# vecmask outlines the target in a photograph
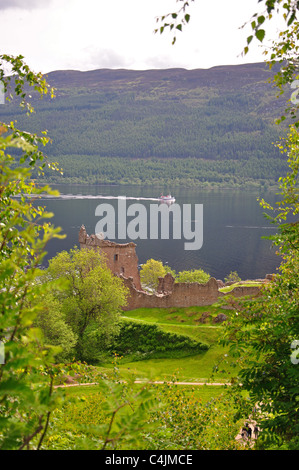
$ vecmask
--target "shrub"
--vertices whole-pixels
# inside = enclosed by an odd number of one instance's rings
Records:
[[[137,354],[139,358],[145,359],[149,357],[167,357],[170,353],[172,357],[180,357],[195,354],[208,349],[208,345],[192,339],[187,336],[163,331],[158,325],[132,321],[122,321],[119,334],[115,339],[109,351],[125,356],[133,355]]]
[[[178,273],[175,282],[184,283],[194,283],[192,282],[201,283],[205,283],[209,281],[210,277],[210,275],[202,270],[203,269],[196,269],[198,270],[183,271]]]
[[[241,280],[241,279],[236,271],[231,271],[224,280],[226,282],[240,282]]]

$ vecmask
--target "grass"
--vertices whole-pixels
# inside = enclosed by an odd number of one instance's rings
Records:
[[[230,373],[218,371],[212,376],[214,366],[226,350],[217,344],[224,327],[213,322],[216,315],[224,311],[215,304],[214,306],[179,309],[140,309],[128,312],[123,317],[127,320],[157,325],[166,332],[187,336],[198,341],[208,344],[209,349],[187,357],[150,359],[126,362],[126,358],[116,360],[112,356],[110,361],[97,366],[98,371],[116,379],[119,384],[114,383],[111,394],[100,385],[80,385],[63,389],[66,397],[64,408],[54,414],[58,428],[45,443],[45,448],[54,449],[68,449],[76,448],[75,439],[85,435],[93,441],[99,443],[101,426],[110,419],[102,405],[107,401],[124,400],[123,392],[117,392],[114,386],[126,389],[126,384],[120,381],[138,380],[142,383],[129,383],[129,392],[133,397],[148,382],[161,381],[162,384],[150,384],[150,396],[154,403],[160,403],[163,399],[178,423],[186,424],[185,415],[190,416],[190,427],[188,431],[193,436],[194,418],[202,425],[201,413],[205,413],[208,406],[226,406],[230,387],[223,386],[229,381]],[[161,422],[151,424],[151,439],[155,439],[152,444],[139,432],[137,444],[124,441],[120,445],[124,448],[145,448],[151,444],[156,449],[156,441],[164,443],[170,437],[175,440],[179,425],[173,428],[171,419],[167,422],[167,412],[164,416],[168,425],[160,430]],[[112,427],[112,432],[118,432],[122,425],[126,425],[133,409],[126,406],[117,413],[116,420]],[[204,313],[210,315],[204,324],[196,320]],[[197,385],[196,382],[222,383],[224,385]],[[179,430],[178,436],[180,448],[185,448],[185,436],[180,441]],[[195,385],[188,385],[174,382],[190,382]],[[172,382],[172,385],[163,385],[163,382]],[[219,399],[215,405],[212,399]],[[232,412],[225,407],[225,413]],[[211,446],[215,445],[211,436]],[[210,429],[208,421],[206,429]]]
[[[222,394],[226,389],[222,386],[200,386],[180,385],[175,386],[183,390],[187,393],[205,402],[217,397]],[[74,387],[66,388],[65,393],[66,397],[69,398],[75,397],[82,398],[87,398],[92,396],[98,393],[99,387],[95,385],[88,386],[78,386]],[[136,390],[141,386],[136,384]]]
[[[148,321],[153,323],[178,325],[180,324],[196,326],[200,324],[204,314],[210,314],[206,322],[211,325],[213,320],[219,313],[223,313],[223,309],[215,304],[211,306],[207,306],[201,307],[197,306],[185,308],[141,308],[126,312],[124,318],[134,319]],[[219,325],[213,325],[216,327]]]
[[[157,308],[149,309],[138,309],[126,312],[123,318],[133,320],[158,324],[160,328],[167,332],[175,333],[187,336],[198,341],[208,344],[209,349],[187,357],[179,357],[175,358],[167,357],[156,359],[148,359],[128,362],[126,358],[119,359],[119,368],[122,374],[126,377],[134,373],[136,379],[164,380],[168,381],[176,377],[177,381],[198,382],[216,382],[223,383],[228,381],[231,373],[220,370],[216,372],[213,371],[214,366],[221,360],[226,352],[224,348],[217,343],[224,328],[219,323],[215,324],[213,320],[219,313],[223,313],[223,309],[216,305],[204,307],[177,308],[161,309]],[[199,321],[203,314],[208,315],[205,324]],[[109,370],[113,367],[112,363],[108,364],[101,364]]]
[[[237,282],[229,286],[224,286],[226,287],[219,288],[219,291],[225,293],[231,292],[235,287],[247,287],[258,286],[262,286],[263,284],[262,282],[252,281],[248,281],[244,282]]]

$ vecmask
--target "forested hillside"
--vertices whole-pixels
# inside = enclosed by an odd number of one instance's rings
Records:
[[[279,100],[274,99],[274,90],[268,82],[271,74],[264,63],[191,70],[177,69],[140,71],[126,70],[64,71],[50,72],[47,77],[49,83],[57,88],[56,99],[33,100],[36,111],[29,119],[18,110],[15,104],[7,104],[1,107],[0,119],[7,121],[18,114],[18,125],[36,133],[46,129],[53,142],[47,148],[47,154],[64,168],[64,176],[51,176],[51,182],[130,183],[156,182],[163,180],[171,184],[195,184],[199,181],[208,183],[239,184],[246,182],[274,183],[282,174],[284,166],[280,152],[272,145],[279,137],[278,129],[273,122],[273,115],[278,117],[283,108]]]

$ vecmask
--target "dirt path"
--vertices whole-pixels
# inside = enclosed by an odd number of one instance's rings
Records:
[[[228,386],[232,384],[228,383],[219,383],[197,382],[177,382],[155,381],[150,381],[148,382],[140,380],[135,380],[134,383],[138,383],[140,384],[144,383],[153,384],[169,384],[178,385],[199,386],[205,386],[203,385],[212,386],[223,386],[227,385]],[[87,386],[98,385],[98,383],[75,383],[71,384],[67,384],[57,385],[53,387],[55,388],[62,388],[78,386]]]

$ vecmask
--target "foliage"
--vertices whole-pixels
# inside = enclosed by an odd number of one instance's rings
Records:
[[[245,447],[236,439],[240,426],[241,422],[235,420],[235,412],[233,402],[228,394],[223,394],[204,403],[192,394],[187,394],[185,390],[181,386],[170,384],[166,384],[159,390],[160,400],[166,405],[150,416],[155,426],[151,433],[145,434],[145,449],[182,450],[239,450]]]
[[[172,185],[192,185],[210,183],[228,186],[242,185],[246,182],[252,184],[256,181],[273,185],[286,170],[286,165],[278,150],[271,143],[279,138],[279,132],[273,122],[273,115],[284,110],[284,103],[274,101],[275,93],[267,81],[276,71],[275,66],[271,74],[263,63],[201,71],[172,70],[152,72],[122,71],[121,89],[117,71],[112,72],[111,81],[105,78],[105,71],[97,71],[98,91],[90,87],[89,71],[81,78],[82,84],[80,88],[72,82],[72,73],[66,84],[60,82],[59,75],[50,74],[58,90],[56,100],[42,99],[35,103],[37,113],[31,116],[29,130],[37,133],[44,127],[53,140],[47,150],[49,156],[63,168],[63,176],[45,169],[44,181],[51,183],[66,182],[97,184],[106,182],[144,184],[161,183],[161,179]],[[17,115],[19,126],[27,126],[26,119],[11,103],[1,107],[1,115],[8,121]],[[33,177],[40,179],[36,171]],[[95,78],[92,74],[92,84]]]
[[[194,282],[199,283],[205,283],[209,281],[210,277],[209,273],[205,273],[202,269],[194,269],[187,271],[187,270],[179,272],[176,277],[175,282],[182,283],[190,283]]]
[[[145,450],[240,450],[244,448],[243,443],[234,439],[239,431],[242,421],[238,420],[234,423],[234,402],[224,390],[221,394],[217,391],[218,398],[213,398],[215,390],[206,389],[207,398],[204,400],[198,397],[197,390],[182,386],[178,386],[173,383],[136,385],[130,380],[123,381],[117,372],[116,381],[101,382],[96,392],[93,386],[93,392],[82,391],[69,395],[63,407],[54,413],[48,436],[43,445],[43,449],[64,450],[88,449]]]
[[[150,323],[133,321],[122,321],[119,334],[115,338],[109,350],[114,352],[118,355],[124,356],[126,360],[128,355],[131,362],[134,355],[134,360],[142,360],[150,358],[177,357],[182,357],[200,353],[200,352],[208,349],[207,345],[199,341],[194,340],[187,336],[163,331],[158,325]]]
[[[146,263],[141,266],[140,274],[141,282],[144,288],[148,288],[152,291],[156,291],[158,286],[159,280],[160,277],[164,277],[168,272],[174,277],[175,281],[179,283],[192,282],[205,283],[209,281],[210,275],[206,273],[200,269],[187,270],[177,273],[168,266],[166,266],[160,261],[149,259]]]
[[[136,449],[141,447],[142,437],[142,432],[150,429],[149,412],[158,408],[160,404],[153,396],[153,390],[149,388],[149,384],[145,383],[137,388],[134,384],[134,377],[123,380],[119,373],[117,365],[118,357],[114,357],[114,375],[108,380],[103,377],[99,380],[96,393],[70,398],[58,409],[53,413],[49,432],[42,448],[46,450],[81,450],[85,449],[94,450]]]
[[[171,158],[167,159],[161,158],[139,159],[111,157],[103,157],[80,155],[63,155],[58,158],[64,170],[63,176],[46,170],[44,178],[37,178],[38,181],[47,181],[51,183],[100,184],[117,184],[152,185],[170,187],[197,187],[208,189],[216,187],[251,188],[261,188],[265,190],[269,188],[277,188],[277,182],[280,176],[287,172],[287,163],[279,158],[259,158],[255,157],[247,160],[211,160],[200,158]]]
[[[254,13],[250,21],[251,33],[247,38],[247,44],[244,48],[244,54],[248,53],[250,45],[254,37],[262,43],[266,36],[266,31],[265,27],[266,23],[272,19],[275,13],[280,14],[280,17],[284,19],[288,27],[295,21],[299,4],[297,0],[258,0],[258,3],[264,4],[266,8],[263,13]],[[159,28],[155,29],[155,33],[160,32],[161,35],[166,28],[173,32],[173,37],[172,44],[175,44],[177,31],[182,31],[184,26],[188,24],[191,18],[189,11],[190,5],[196,0],[177,0],[177,2],[183,4],[177,11],[158,17],[156,21],[162,25]],[[245,27],[249,22],[244,25]]]
[[[291,95],[287,102],[287,106],[284,113],[276,122],[279,124],[284,121],[290,116],[296,128],[299,126],[296,111],[298,103],[298,67],[297,60],[298,52],[299,22],[294,20],[294,23],[285,31],[279,33],[279,39],[273,43],[271,49],[265,51],[265,56],[271,55],[267,59],[268,64],[270,69],[278,63],[281,65],[273,77],[272,81],[279,91],[278,97],[287,91]]]
[[[74,450],[78,449],[119,450],[173,450],[183,449],[206,450],[243,449],[245,444],[235,439],[243,422],[236,414],[235,402],[223,387],[222,391],[213,387],[190,387],[175,384],[178,376],[173,376],[170,382],[157,384],[145,382],[141,384],[135,383],[135,374],[123,378],[118,369],[119,358],[116,356],[113,362],[113,376],[108,381],[101,377],[96,386],[73,388],[66,391],[67,401],[52,414],[48,433],[41,449],[48,450]]]
[[[54,335],[59,343],[67,339],[74,346],[75,357],[79,360],[95,360],[98,351],[102,344],[106,344],[117,331],[120,308],[125,305],[127,292],[121,279],[113,275],[107,267],[104,256],[98,251],[86,249],[80,250],[76,247],[68,252],[64,251],[59,253],[49,261],[49,266],[41,279],[42,284],[53,284],[51,296],[44,297],[46,309],[40,317],[40,324],[45,334],[46,339],[51,342]],[[57,280],[65,284],[65,289],[56,288]],[[61,322],[53,323],[54,316],[59,318]],[[50,325],[46,319],[52,316]],[[49,327],[54,328],[54,332]]]
[[[231,271],[224,279],[225,282],[237,282],[241,281],[241,279],[236,271]]]
[[[230,345],[230,353],[238,359],[241,369],[235,380],[237,388],[241,387],[249,392],[251,408],[258,407],[259,411],[255,418],[263,431],[259,441],[261,446],[267,447],[284,445],[288,448],[298,448],[298,429],[299,408],[298,404],[299,372],[296,346],[299,336],[298,323],[299,303],[299,261],[298,242],[299,238],[298,221],[290,221],[289,217],[297,215],[299,211],[298,196],[298,183],[299,155],[298,151],[299,135],[294,126],[285,144],[290,170],[287,176],[281,179],[281,199],[278,203],[278,207],[272,209],[278,213],[271,221],[278,225],[278,233],[272,237],[274,243],[278,248],[278,253],[282,260],[279,272],[271,283],[263,288],[263,295],[259,300],[241,303],[231,314],[227,327],[226,338],[222,344]],[[272,208],[262,200],[264,208]]]
[[[34,73],[24,61],[24,58],[21,54],[15,57],[7,54],[0,54],[0,80],[4,86],[4,93],[9,93],[6,100],[10,101],[14,98],[19,97],[20,101],[19,106],[27,109],[27,114],[33,113],[34,109],[30,102],[27,99],[27,91],[25,88],[29,86],[33,88],[38,94],[41,97],[48,94],[53,98],[55,92],[54,88],[49,85],[41,73]],[[11,86],[11,82],[15,82],[13,86]]]
[[[152,291],[156,291],[158,286],[159,281],[159,277],[163,277],[169,272],[174,275],[175,275],[174,271],[170,267],[166,266],[160,261],[152,259],[148,259],[147,262],[142,265],[140,272],[140,277],[142,286],[151,290]]]
[[[163,33],[165,28],[169,28],[170,31],[173,31],[173,37],[172,44],[174,45],[176,41],[176,35],[177,31],[182,31],[184,25],[188,24],[190,20],[190,14],[188,13],[188,9],[191,2],[194,2],[194,0],[188,0],[190,1],[182,0],[178,1],[184,3],[179,10],[175,12],[169,13],[157,18],[156,21],[158,23],[162,23],[161,26],[154,31],[155,33],[159,32],[161,34]],[[167,22],[164,21],[167,19]]]
[[[266,36],[266,30],[264,29],[266,22],[272,19],[275,13],[279,15],[286,23],[288,27],[292,25],[296,18],[297,12],[299,5],[297,1],[289,0],[258,0],[266,5],[266,9],[264,14],[255,13],[251,19],[251,23],[252,35],[248,36],[247,41],[247,45],[244,49],[245,54],[249,51],[249,46],[254,36],[258,41],[262,42]]]
[[[78,336],[72,329],[70,325],[65,321],[65,317],[61,307],[61,303],[59,299],[55,297],[52,292],[48,292],[43,297],[43,309],[38,315],[35,321],[35,325],[40,328],[43,333],[43,339],[46,344],[59,347],[59,351],[56,355],[56,362],[63,362],[75,357],[75,348],[78,340]]]
[[[4,364],[0,364],[0,449],[21,449],[40,448],[47,430],[50,415],[59,397],[53,395],[53,376],[51,365],[56,350],[44,347],[41,341],[41,332],[33,326],[34,320],[43,307],[39,300],[47,291],[47,286],[42,286],[36,281],[41,272],[38,268],[45,254],[45,247],[50,240],[61,236],[58,229],[53,227],[46,220],[52,216],[36,203],[40,193],[54,194],[49,187],[40,188],[30,181],[31,169],[35,166],[41,170],[45,165],[44,156],[39,147],[45,145],[48,140],[45,134],[41,137],[16,129],[13,122],[9,124],[0,123],[0,306],[0,340],[5,350]],[[21,105],[25,103],[26,93],[23,86],[26,81],[41,93],[47,92],[47,85],[40,77],[29,70],[20,56],[16,58],[5,55],[0,55],[0,76],[7,90],[8,80],[3,73],[3,63],[9,62],[16,73],[14,92],[22,98]],[[17,148],[22,157],[17,161],[11,154]],[[32,110],[29,104],[26,109]],[[25,163],[29,163],[27,169]]]

